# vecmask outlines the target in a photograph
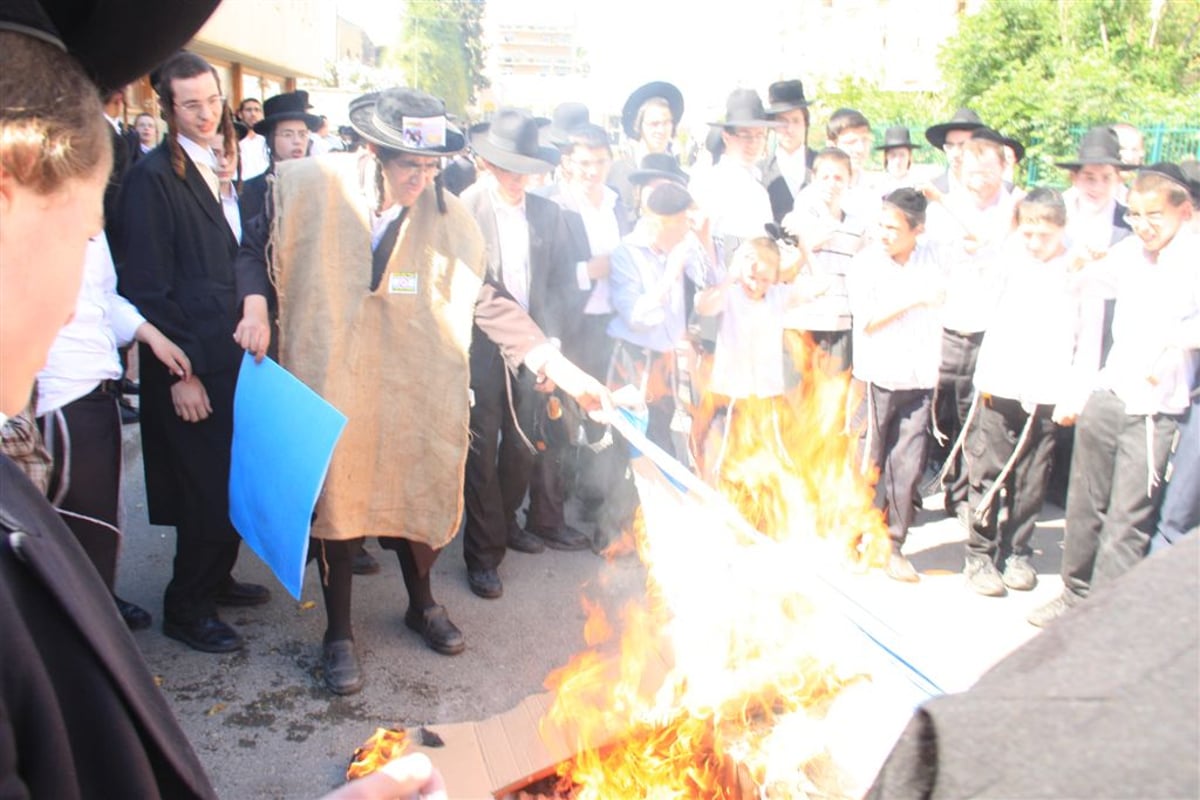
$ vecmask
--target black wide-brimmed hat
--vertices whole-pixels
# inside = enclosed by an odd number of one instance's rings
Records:
[[[629,173],[628,178],[633,185],[642,185],[658,179],[666,179],[683,186],[687,185],[690,179],[688,174],[683,171],[675,157],[665,153],[652,153],[644,156],[638,169]]]
[[[760,96],[753,89],[739,88],[730,93],[726,102],[726,112],[722,120],[707,123],[711,126],[722,127],[765,127],[778,128],[781,124],[768,117]]]
[[[213,12],[220,0],[35,0],[3,0],[0,4],[0,29],[23,33],[62,48],[74,56],[96,84],[103,89],[118,89],[148,72],[189,41]]]
[[[363,139],[378,146],[411,154],[433,156],[454,154],[465,148],[466,142],[462,133],[448,122],[443,101],[429,94],[405,87],[398,87],[360,96],[351,102],[349,108],[350,123]]]
[[[522,174],[538,174],[551,171],[560,161],[560,153],[556,148],[544,146],[539,141],[539,123],[528,111],[512,108],[504,108],[499,110],[493,119],[478,131],[472,130],[471,147],[481,158],[507,171]]]
[[[1025,148],[1023,144],[1011,137],[1006,136],[991,128],[983,126],[971,131],[971,139],[981,139],[994,142],[1002,146],[1007,146],[1013,149],[1015,158],[1018,163],[1023,159],[1025,152]]]
[[[766,109],[767,115],[775,115],[786,111],[805,108],[811,105],[810,101],[806,99],[802,82],[797,79],[774,82],[768,88],[768,101],[769,105]]]
[[[951,120],[931,126],[925,132],[926,139],[932,146],[940,150],[944,147],[947,133],[954,130],[973,131],[985,126],[978,114],[968,108],[961,108],[956,111]]]
[[[1077,169],[1087,165],[1109,165],[1121,169],[1134,169],[1136,166],[1123,163],[1120,157],[1120,144],[1116,132],[1108,126],[1098,126],[1087,131],[1081,139],[1075,161],[1056,162],[1056,166],[1068,169]]]
[[[567,147],[570,143],[568,137],[571,130],[581,125],[590,123],[590,115],[588,107],[584,103],[574,102],[565,102],[560,104],[554,109],[549,125],[542,129],[542,136],[544,143],[559,147]]]
[[[318,130],[321,123],[321,117],[306,112],[309,107],[307,91],[298,91],[280,94],[267,99],[263,104],[264,118],[254,125],[254,132],[264,136],[269,136],[277,123],[285,121],[302,121],[311,132]]]
[[[920,148],[922,146],[911,141],[909,128],[903,126],[894,126],[888,128],[885,133],[883,144],[873,148],[878,151],[883,151],[900,148],[906,148],[911,150]]]
[[[663,81],[654,81],[641,86],[628,96],[623,107],[622,114],[622,126],[625,133],[628,137],[634,139],[638,138],[638,134],[635,129],[635,125],[638,113],[643,103],[653,97],[659,97],[666,101],[670,109],[674,124],[678,126],[684,111],[684,103],[681,91],[673,84]]]

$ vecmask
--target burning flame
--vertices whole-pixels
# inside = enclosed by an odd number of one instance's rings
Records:
[[[735,401],[722,422],[712,397],[696,413],[697,419],[716,418],[717,435],[698,444],[698,462],[706,479],[720,491],[704,498],[656,487],[652,479],[638,477],[645,523],[636,533],[638,553],[648,568],[646,599],[622,609],[619,627],[611,624],[600,607],[587,603],[586,651],[546,679],[557,698],[544,721],[575,740],[578,754],[559,768],[561,786],[578,800],[621,798],[710,798],[847,796],[856,792],[827,749],[830,705],[849,687],[870,679],[859,663],[842,619],[822,608],[809,577],[814,566],[831,562],[859,570],[885,563],[890,545],[882,516],[872,505],[872,485],[854,466],[854,440],[844,433],[848,377],[809,369],[798,392],[787,399]],[[622,630],[616,655],[610,635],[615,626]]]
[[[408,749],[409,741],[405,731],[385,728],[377,728],[373,735],[366,740],[363,745],[356,749],[346,773],[347,780],[361,778],[374,772],[389,762],[405,753]]]

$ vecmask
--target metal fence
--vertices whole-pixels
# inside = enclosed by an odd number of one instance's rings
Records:
[[[1200,159],[1200,126],[1168,126],[1160,123],[1139,126],[1144,136],[1147,164],[1165,161],[1177,163],[1187,158]],[[887,128],[894,125],[904,125],[910,129],[913,141],[924,146],[914,151],[913,163],[943,163],[943,156],[924,141],[923,131],[932,123],[897,121],[874,126],[875,143],[881,143]],[[1055,168],[1046,173],[1046,166],[1037,159],[1030,159],[1027,165],[1024,183],[1031,186],[1040,184],[1063,185],[1067,183],[1066,174]],[[1089,126],[1073,126],[1070,130],[1073,152]]]

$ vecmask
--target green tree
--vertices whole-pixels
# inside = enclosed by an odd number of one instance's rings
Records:
[[[1029,144],[1029,157],[1046,166],[1073,151],[1071,129],[1110,122],[1195,124],[1200,97],[1200,0],[989,0],[978,13],[962,18],[958,33],[943,46],[939,58],[951,105],[973,107],[988,124]]]
[[[485,7],[485,0],[408,0],[398,46],[384,58],[404,70],[409,85],[442,98],[451,113],[463,116],[475,99],[475,92],[490,85],[483,72],[485,49],[482,33],[482,19]]]

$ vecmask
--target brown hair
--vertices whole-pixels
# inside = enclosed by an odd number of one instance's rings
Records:
[[[186,157],[176,137],[175,106],[172,81],[176,79],[188,79],[208,72],[212,74],[220,92],[220,78],[215,69],[200,56],[187,52],[180,52],[170,58],[159,68],[154,89],[158,95],[163,117],[168,127],[167,141],[171,156],[173,170],[181,181],[186,177]],[[209,143],[197,143],[206,146]],[[226,124],[223,118],[222,127]]]
[[[56,47],[24,34],[0,31],[0,116],[0,166],[21,185],[40,194],[49,194],[59,189],[68,181],[91,175],[98,169],[110,170],[112,161],[111,141],[98,93],[75,60]]]
[[[1004,145],[993,140],[979,137],[974,137],[966,141],[963,146],[963,151],[978,156],[988,152],[994,153],[1002,164],[1006,163],[1007,159]]]
[[[1014,225],[1029,223],[1033,224],[1044,222],[1060,228],[1065,227],[1067,223],[1067,209],[1063,196],[1058,190],[1048,187],[1036,187],[1017,203],[1014,209]]]
[[[817,153],[813,160],[812,169],[814,172],[819,164],[825,161],[830,161],[842,164],[848,172],[853,173],[852,161],[849,155],[844,151],[836,147],[830,146],[822,149]]]

